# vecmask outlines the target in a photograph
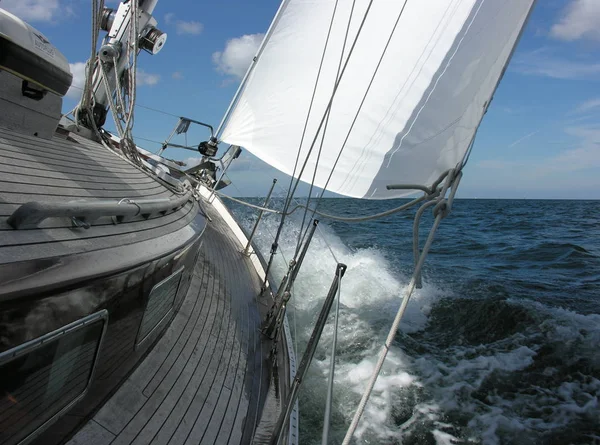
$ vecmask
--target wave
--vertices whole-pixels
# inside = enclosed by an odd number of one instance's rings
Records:
[[[427,282],[413,296],[357,432],[357,443],[450,444],[495,444],[508,443],[525,444],[600,443],[596,425],[600,416],[600,356],[596,353],[600,340],[600,315],[579,313],[519,296],[513,287],[480,279],[475,282]],[[336,366],[331,443],[340,443],[377,360],[377,355],[405,292],[409,277],[398,268],[384,249],[372,247],[349,248],[331,227],[321,224],[312,243],[295,285],[289,313],[298,353],[302,353],[333,277],[337,259],[347,264],[348,270],[342,282],[340,320]],[[320,443],[333,327],[327,324],[300,396],[301,444]],[[592,255],[582,247],[566,243],[545,243],[528,252],[530,256],[555,261],[562,255]],[[296,245],[299,223],[293,220],[283,233],[280,245],[283,251],[274,264],[275,276],[282,277]],[[269,251],[278,222],[275,218],[265,218],[256,240],[263,254]],[[245,221],[249,227],[253,219],[246,214]]]

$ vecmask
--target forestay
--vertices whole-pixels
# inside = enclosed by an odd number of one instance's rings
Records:
[[[300,155],[295,177],[313,146],[301,179],[310,183],[316,167],[315,185],[351,197],[383,199],[407,195],[407,190],[386,190],[388,184],[415,184],[430,186],[444,171],[462,164],[535,0],[289,0],[283,3],[234,103],[220,137],[221,141],[245,147],[261,159],[287,174],[293,174],[299,147]],[[317,165],[317,157],[321,143],[323,148]],[[340,83],[334,93],[337,73]],[[331,111],[325,120],[331,98]]]

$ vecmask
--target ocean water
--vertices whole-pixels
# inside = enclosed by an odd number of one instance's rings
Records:
[[[356,444],[600,444],[600,201],[457,200],[450,216],[443,221],[425,265],[422,289],[415,291],[359,427]],[[330,444],[341,443],[409,281],[412,270],[412,223],[414,211],[364,223],[351,224],[322,220],[297,280],[288,313],[298,355],[302,354],[334,274],[336,259],[349,267],[342,281],[340,319]],[[300,444],[320,444],[333,329],[330,316],[308,376],[300,392]],[[350,216],[369,214],[397,206],[399,202],[362,201],[350,199],[323,199],[320,209],[329,213]],[[274,267],[275,277],[281,278],[295,246],[302,214],[292,217],[284,232]],[[262,222],[255,241],[267,256],[279,219],[269,214]],[[257,212],[238,205],[231,205],[243,226],[251,228]],[[429,212],[421,227],[422,243],[433,220]]]

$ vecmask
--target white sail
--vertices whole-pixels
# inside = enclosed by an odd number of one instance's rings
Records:
[[[406,191],[385,189],[388,184],[416,184],[429,186],[445,171],[463,162],[465,155],[517,42],[535,0],[289,0],[284,2],[233,106],[220,137],[225,142],[245,147],[261,159],[287,174],[293,173],[299,146],[301,150],[296,178],[312,144],[313,149],[301,179],[310,183],[316,166],[315,185],[346,196],[382,199],[407,195]],[[342,60],[343,70],[324,129],[317,133],[331,99]],[[322,138],[323,148],[317,166],[317,158]]]

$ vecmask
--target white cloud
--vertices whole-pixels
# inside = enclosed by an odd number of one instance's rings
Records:
[[[53,20],[63,13],[59,0],[2,0],[0,6],[24,20],[32,22],[48,22]]]
[[[176,20],[176,17],[174,13],[168,13],[164,15],[166,25],[174,25],[176,29],[176,33],[179,35],[197,35],[201,33],[203,29],[203,24],[197,21],[192,21]]]
[[[67,96],[78,101],[81,96],[82,90],[84,86],[86,73],[86,62],[77,62],[75,63],[70,63],[70,69],[73,76],[73,80],[71,86],[67,92]],[[137,86],[150,85],[150,86],[155,85],[160,81],[160,75],[148,73],[143,70],[139,69],[137,71]]]
[[[584,126],[571,126],[565,128],[565,132],[570,135],[574,136],[583,140],[584,143],[595,144],[600,144],[600,126],[596,125],[588,125]]]
[[[213,53],[212,58],[217,70],[222,73],[233,76],[239,79],[243,77],[257,51],[259,46],[265,34],[250,34],[229,40],[226,44],[225,49],[221,52],[217,52]]]
[[[197,35],[201,33],[203,29],[203,25],[199,22],[195,21],[188,21],[178,20],[175,25],[176,27],[176,33],[180,35],[188,34],[189,35]]]
[[[576,147],[563,150],[558,154],[542,162],[538,168],[532,172],[535,175],[544,176],[552,174],[563,174],[567,172],[574,172],[594,169],[595,170],[600,169],[600,150],[597,149],[600,144],[600,126],[595,126],[575,126],[565,128],[564,132],[579,139]]]
[[[600,108],[600,98],[594,98],[584,102],[579,105],[573,110],[572,114],[578,114],[587,112],[593,110],[597,108]]]
[[[174,13],[168,13],[164,15],[165,21],[166,25],[170,25],[174,23],[175,15]]]
[[[180,80],[184,78],[183,74],[181,72],[177,71],[172,73],[172,78],[176,80]]]
[[[600,40],[600,1],[596,0],[574,0],[565,8],[565,13],[560,22],[552,26],[550,33],[551,36],[560,40],[571,41],[584,38]]]
[[[75,63],[70,63],[70,69],[73,76],[73,80],[71,86],[67,92],[67,96],[78,101],[81,96],[82,90],[84,85],[86,72],[86,62],[77,62]]]
[[[160,75],[156,74],[147,73],[143,70],[138,69],[137,72],[137,85],[139,86],[148,85],[153,86],[151,85],[156,85],[158,83],[160,79]]]
[[[520,54],[515,57],[511,66],[513,70],[525,74],[542,76],[560,79],[600,79],[600,63],[590,61],[572,60],[561,57],[555,56],[549,48],[540,48],[540,49]]]

